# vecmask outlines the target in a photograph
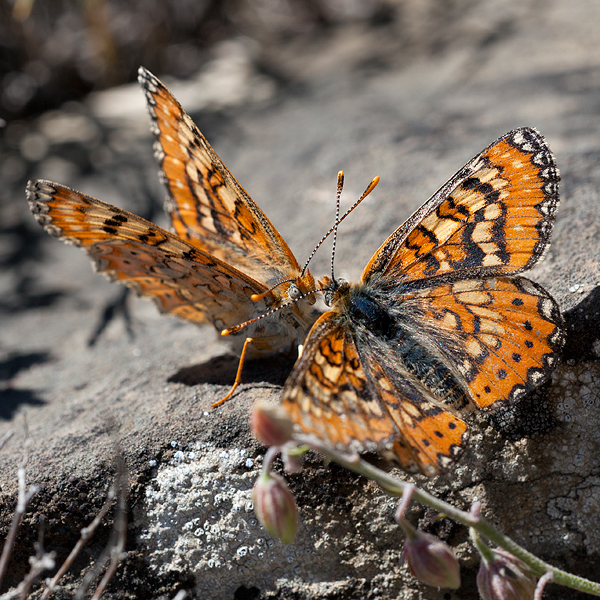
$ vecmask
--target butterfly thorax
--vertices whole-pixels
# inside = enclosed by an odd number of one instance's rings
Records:
[[[397,327],[394,322],[394,318],[389,309],[389,302],[385,304],[379,300],[371,291],[368,287],[362,284],[353,284],[343,283],[338,294],[338,303],[343,302],[345,314],[355,323],[363,326],[378,337],[388,340],[394,338],[397,333]]]

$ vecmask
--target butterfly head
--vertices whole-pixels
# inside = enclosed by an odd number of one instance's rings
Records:
[[[319,290],[323,295],[324,302],[329,307],[331,307],[339,301],[341,297],[346,297],[350,289],[350,284],[343,279],[335,279],[328,276],[324,276],[318,281]]]

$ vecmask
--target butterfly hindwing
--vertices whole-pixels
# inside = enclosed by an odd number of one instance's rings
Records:
[[[282,401],[292,419],[303,431],[311,433],[340,447],[352,448],[357,451],[374,450],[383,446],[397,435],[396,427],[382,408],[381,403],[363,368],[351,331],[340,322],[335,313],[329,312],[320,317],[314,325],[303,352],[285,386]]]
[[[466,280],[440,285],[403,296],[401,309],[444,359],[459,372],[470,392],[472,402],[480,409],[497,403],[516,400],[545,381],[555,367],[558,354],[564,342],[563,321],[557,304],[547,292],[525,277]]]

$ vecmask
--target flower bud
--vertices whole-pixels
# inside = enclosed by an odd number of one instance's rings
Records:
[[[491,560],[482,556],[482,562],[477,577],[477,587],[482,600],[533,600],[536,587],[536,579],[525,563],[506,551],[498,549],[491,551],[492,556]]]
[[[256,438],[263,444],[267,446],[281,446],[290,440],[293,430],[293,425],[289,418],[281,406],[269,404],[263,402],[254,405],[251,416],[251,429]]]
[[[456,589],[460,586],[460,569],[459,564],[450,547],[435,536],[425,533],[414,528],[402,517],[396,518],[407,536],[403,555],[413,575],[421,582],[431,586]]]
[[[252,494],[255,512],[262,525],[275,537],[279,539],[285,544],[291,544],[294,540],[298,524],[298,512],[295,500],[284,479],[276,474],[263,472],[256,481]]]

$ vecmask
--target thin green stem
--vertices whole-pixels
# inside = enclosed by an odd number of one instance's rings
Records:
[[[539,577],[552,572],[552,582],[594,595],[600,596],[600,584],[572,574],[552,566],[539,558],[497,530],[483,518],[458,509],[423,490],[414,486],[412,498],[425,505],[474,530],[494,544],[509,552],[529,566],[535,575]],[[409,484],[395,478],[360,458],[358,454],[349,455],[336,451],[311,436],[297,435],[293,437],[297,442],[308,445],[314,450],[348,469],[375,481],[386,491],[391,494],[401,496]]]
[[[469,530],[470,536],[480,555],[486,564],[490,564],[493,560],[494,555],[492,549],[484,543],[477,531],[472,527]]]

